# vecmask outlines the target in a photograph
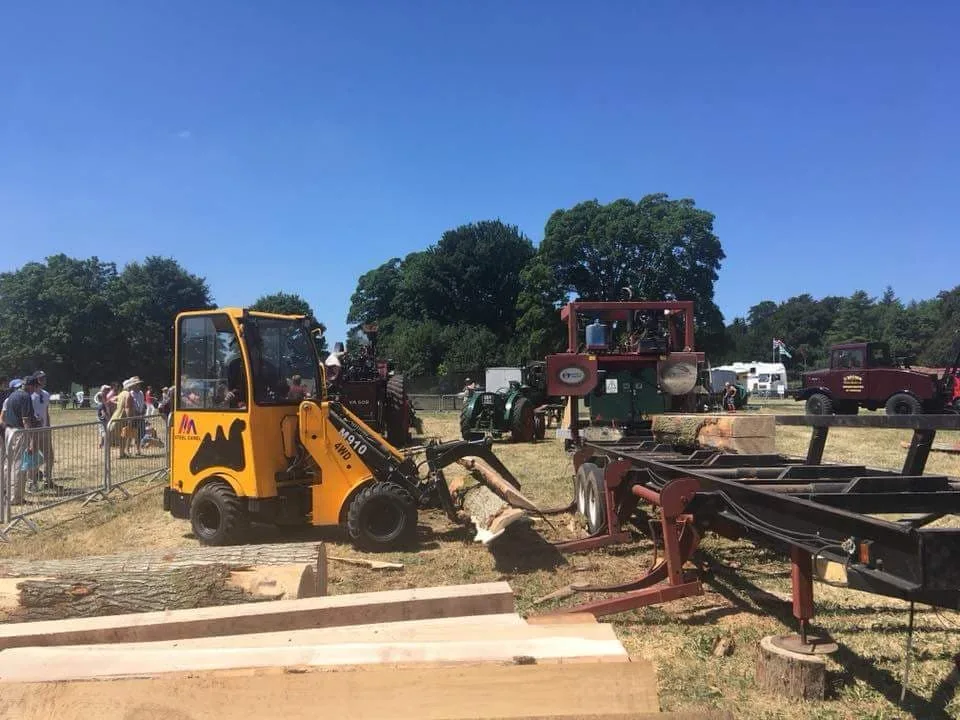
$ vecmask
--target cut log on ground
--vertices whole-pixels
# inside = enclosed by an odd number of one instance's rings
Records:
[[[63,720],[200,719],[262,720],[267,717],[281,717],[287,720],[312,720],[320,715],[365,720],[388,717],[397,720],[427,720],[465,718],[593,717],[609,715],[642,719],[658,710],[656,677],[650,662],[631,663],[512,666],[483,666],[397,669],[389,668],[296,674],[254,671],[244,675],[213,673],[171,678],[4,685],[0,698],[0,716],[20,720]]]
[[[812,700],[823,700],[826,693],[826,661],[822,655],[803,654],[777,647],[773,644],[774,636],[766,636],[760,641],[756,667],[756,682],[758,689],[771,694],[789,698]]]
[[[363,624],[382,622],[515,612],[513,594],[507,582],[477,584],[379,592],[213,607],[31,623],[0,624],[0,648],[152,641]]]
[[[58,560],[30,560],[8,559],[0,560],[0,577],[62,577],[71,575],[84,576],[132,572],[146,572],[201,565],[216,564],[240,568],[258,566],[316,563],[322,544],[315,542],[214,547],[202,546],[160,550],[147,553],[129,553]]]
[[[9,622],[54,620],[237,604],[273,600],[315,597],[320,594],[315,567],[311,565],[255,567],[238,570],[222,565],[200,565],[166,570],[90,575],[71,575],[62,577],[0,578],[0,617]]]

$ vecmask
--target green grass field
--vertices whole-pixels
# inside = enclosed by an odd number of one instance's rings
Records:
[[[897,707],[907,618],[905,603],[820,584],[816,584],[817,624],[835,637],[842,649],[829,660],[831,700],[807,704],[759,694],[753,687],[755,648],[762,635],[791,632],[789,567],[782,557],[746,544],[708,536],[701,556],[709,567],[704,596],[613,616],[612,621],[628,652],[655,662],[663,710],[726,709],[739,718],[833,718],[958,717],[960,706],[954,694],[958,671],[954,664],[960,619],[956,613],[920,608],[916,620],[915,655],[906,711]],[[384,556],[405,564],[402,572],[382,573],[336,563],[331,565],[331,593],[340,593],[507,579],[514,589],[521,613],[530,614],[578,601],[576,597],[536,605],[537,598],[573,583],[621,581],[642,574],[651,560],[652,544],[647,540],[576,555],[560,555],[548,543],[585,534],[579,520],[569,514],[514,527],[490,549],[474,544],[468,530],[452,525],[439,511],[421,514],[418,551]],[[188,524],[165,515],[160,508],[160,486],[142,487],[132,499],[89,509],[38,534],[0,545],[0,557],[52,558],[194,544]],[[558,441],[547,441],[532,445],[496,444],[496,452],[521,480],[526,494],[543,505],[558,505],[572,498],[572,463]],[[899,445],[910,433],[886,430],[833,430],[826,451],[826,459],[897,468],[906,452]],[[263,542],[316,538],[331,543],[331,554],[355,554],[339,530],[307,529],[285,533],[266,527],[257,529],[254,540]],[[448,439],[458,436],[456,414],[424,414],[428,436]],[[779,427],[778,449],[795,455],[804,453],[809,429]],[[960,476],[960,458],[932,454],[929,471]],[[749,412],[800,412],[800,403],[766,403]],[[712,651],[721,638],[733,641],[733,654],[717,658]]]

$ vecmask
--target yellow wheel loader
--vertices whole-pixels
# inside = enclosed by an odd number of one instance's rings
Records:
[[[164,494],[164,509],[177,518],[189,519],[195,536],[206,545],[242,543],[248,523],[346,525],[353,544],[371,550],[401,547],[415,539],[418,509],[440,506],[454,522],[471,522],[445,480],[442,469],[455,462],[475,458],[478,480],[513,508],[493,531],[475,519],[481,539],[488,542],[525,511],[538,511],[519,491],[519,483],[492,452],[490,440],[430,443],[418,452],[401,452],[337,401],[327,400],[325,378],[310,320],[300,316],[286,316],[229,308],[181,313],[176,319],[175,394],[170,420],[170,483]]]

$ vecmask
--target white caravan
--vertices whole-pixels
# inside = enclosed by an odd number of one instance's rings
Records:
[[[787,386],[787,376],[784,364],[754,361],[749,363],[738,362],[714,368],[714,369],[732,371],[736,373],[739,382],[745,385],[748,392],[759,396],[784,396]]]

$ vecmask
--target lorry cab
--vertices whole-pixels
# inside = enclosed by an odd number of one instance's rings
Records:
[[[811,414],[855,414],[862,408],[873,410],[884,408],[888,414],[916,414],[924,412],[942,412],[943,400],[939,378],[934,374],[897,366],[893,360],[888,344],[880,342],[854,342],[830,346],[829,368],[807,372],[802,375],[803,388],[796,395],[796,400],[805,401],[807,412]]]

